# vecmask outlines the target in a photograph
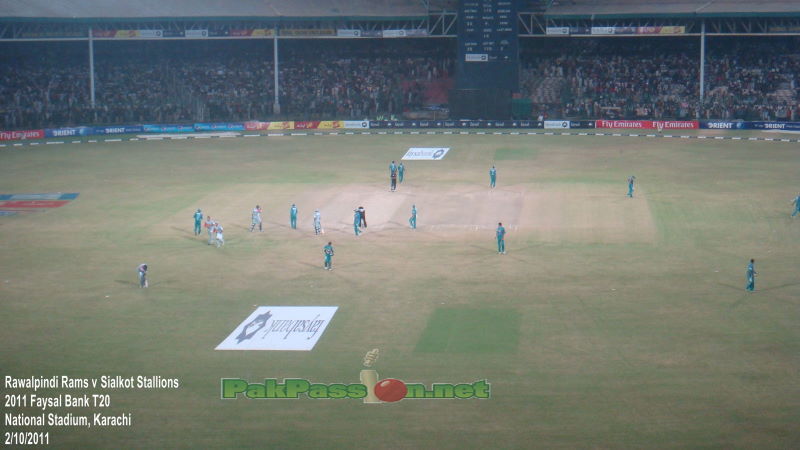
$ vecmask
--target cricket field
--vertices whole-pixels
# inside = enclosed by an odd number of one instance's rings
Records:
[[[51,447],[63,448],[798,448],[800,433],[800,217],[792,219],[790,201],[800,193],[800,144],[789,142],[733,141],[613,136],[373,135],[321,135],[40,145],[0,148],[0,194],[79,193],[64,206],[0,217],[0,384],[4,402],[4,432],[48,432]],[[252,383],[295,378],[326,384],[358,384],[365,353],[376,347],[381,352],[373,367],[381,377],[426,384],[488,382],[491,398],[412,399],[367,405],[360,399],[221,399],[221,378],[238,378]],[[214,349],[259,306],[338,306],[337,312],[312,351],[220,351]],[[91,380],[104,376],[177,378],[180,388],[13,389],[7,380],[55,376]],[[12,426],[8,415],[48,415],[129,415],[131,423],[118,426]],[[389,192],[389,162],[399,161],[409,147],[449,147],[449,153],[439,161],[406,161],[406,177],[395,192]],[[17,403],[66,395],[108,395],[109,406],[43,408]],[[205,233],[194,236],[192,215],[198,207],[225,226],[225,246],[207,246]],[[353,209],[364,205],[369,226],[360,237],[353,236]],[[264,231],[250,233],[250,212],[257,203],[264,209]],[[745,268],[751,257],[756,260],[756,291],[745,292]],[[149,289],[139,289],[135,270],[141,262],[149,265]],[[501,221],[507,230],[505,256],[497,253],[495,229]],[[332,271],[323,270],[323,247],[330,240],[335,248]],[[319,208],[325,235],[313,234],[312,213]],[[298,230],[289,228],[290,204],[299,206]],[[407,226],[412,203],[418,208],[417,231]],[[627,176],[637,176],[634,198],[627,198]],[[497,188],[489,189],[488,169],[497,165]]]

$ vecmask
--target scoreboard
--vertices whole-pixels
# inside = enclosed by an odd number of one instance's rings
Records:
[[[519,83],[519,76],[517,0],[460,0],[458,12],[458,55],[456,84],[458,89],[500,89],[517,91]]]

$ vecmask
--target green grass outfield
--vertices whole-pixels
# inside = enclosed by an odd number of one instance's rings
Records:
[[[0,149],[0,194],[78,192],[81,196],[62,208],[0,219],[0,377],[48,376],[155,375],[180,379],[180,390],[76,390],[63,393],[110,393],[110,409],[57,409],[59,414],[132,413],[133,426],[116,428],[32,428],[50,432],[50,445],[63,448],[732,448],[790,448],[800,444],[800,217],[792,221],[789,201],[800,192],[800,147],[797,143],[596,136],[422,135],[295,136],[26,146]],[[323,383],[357,383],[366,351],[381,349],[375,368],[381,377],[428,384],[489,381],[491,399],[413,400],[370,406],[358,400],[220,400],[220,378],[304,378]],[[331,305],[340,308],[323,336],[311,352],[214,351],[215,347],[258,306]],[[408,161],[406,180],[396,193],[388,193],[388,163],[412,147],[451,147],[444,161]],[[217,250],[192,234],[192,212],[199,207],[225,224],[227,245]],[[364,197],[371,228],[356,240],[346,219]],[[265,233],[248,234],[250,211],[257,202],[264,207]],[[508,224],[507,255],[496,254],[493,226],[498,220]],[[755,293],[745,293],[745,266],[752,256],[759,274]],[[322,207],[326,236],[314,236],[309,220],[314,207]],[[331,239],[336,249],[333,272],[322,270],[322,246]],[[150,265],[151,288],[137,288],[135,270],[142,261]],[[299,231],[288,229],[288,208],[293,201],[300,207]],[[418,231],[405,228],[411,201],[419,207]],[[489,193],[487,170],[497,164],[498,188]],[[629,174],[637,175],[636,197],[625,198]],[[3,413],[33,413],[37,410],[4,407]],[[34,392],[3,389],[3,395]]]

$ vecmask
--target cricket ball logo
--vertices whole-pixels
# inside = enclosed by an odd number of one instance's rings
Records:
[[[405,398],[412,399],[462,399],[473,398],[486,399],[490,398],[490,391],[491,387],[487,380],[480,380],[470,384],[464,383],[455,385],[447,383],[434,383],[430,389],[419,383],[408,384],[398,379],[390,378],[380,380],[377,371],[372,368],[379,356],[379,350],[375,347],[364,356],[363,364],[365,368],[360,371],[360,383],[366,387],[366,395],[363,399],[363,403],[375,404],[396,402]]]
[[[363,400],[364,403],[371,403],[394,402],[401,400],[406,397],[408,390],[406,384],[402,381],[390,378],[378,381],[378,375],[377,371],[370,369],[378,359],[379,353],[379,349],[376,348],[369,351],[364,357],[363,364],[367,369],[362,369],[360,373],[360,380],[367,388],[367,395]]]

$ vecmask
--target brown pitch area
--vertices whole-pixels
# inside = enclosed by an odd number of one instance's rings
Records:
[[[368,228],[362,238],[379,231],[383,235],[409,228],[408,221],[413,203],[418,208],[417,233],[434,232],[438,239],[476,233],[483,234],[492,232],[501,221],[509,233],[524,235],[543,242],[614,243],[650,243],[656,241],[657,231],[645,194],[639,189],[634,199],[625,196],[625,187],[597,184],[556,183],[526,184],[490,188],[474,185],[413,185],[405,182],[396,192],[391,192],[384,186],[375,184],[343,185],[271,185],[245,184],[233,185],[209,194],[198,205],[226,227],[226,240],[250,228],[250,210],[257,204],[262,205],[265,230],[271,233],[289,232],[289,208],[293,202],[299,207],[298,230],[305,234],[312,233],[312,216],[315,208],[321,211],[323,228],[326,232],[353,235],[353,210],[361,205],[366,209]],[[158,235],[171,227],[187,227],[193,210],[187,209],[172,216],[164,223],[157,225],[152,234]]]

